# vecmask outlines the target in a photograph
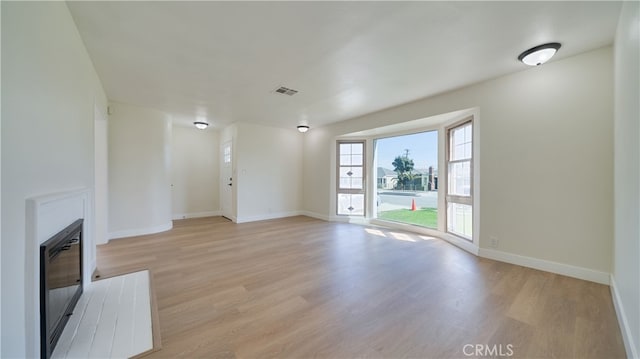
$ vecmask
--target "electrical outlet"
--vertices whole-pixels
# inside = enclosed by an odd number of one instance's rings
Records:
[[[493,248],[498,248],[499,244],[499,242],[498,238],[494,236],[491,236],[489,237],[490,241],[490,247]]]

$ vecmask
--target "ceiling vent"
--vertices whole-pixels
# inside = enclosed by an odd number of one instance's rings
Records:
[[[284,94],[290,96],[292,96],[299,92],[298,91],[293,89],[292,89],[282,86],[275,90],[276,93]]]

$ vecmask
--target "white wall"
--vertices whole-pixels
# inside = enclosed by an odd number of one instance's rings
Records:
[[[0,323],[2,323],[2,277],[0,273]],[[2,354],[2,325],[0,325],[0,357]],[[0,268],[2,268],[2,247],[0,244]],[[1,241],[1,235],[2,231],[1,226],[2,221],[1,220],[1,205],[0,208],[0,243]],[[2,20],[2,8],[0,5],[0,29],[2,23],[1,18]],[[0,168],[0,189],[2,184],[1,177],[2,179],[1,172],[1,165]],[[1,58],[2,58],[1,53],[1,48],[0,51],[0,69],[2,68],[1,63],[2,63]],[[2,125],[1,122],[2,117],[0,114],[0,134],[1,132]],[[0,159],[1,157],[1,147],[2,149],[1,142],[1,135],[0,138]],[[0,70],[0,84],[2,78]],[[1,190],[0,192],[0,204],[1,202]],[[1,104],[0,106],[0,113],[1,111]],[[0,87],[0,94],[1,92],[1,86]]]
[[[34,284],[25,282],[25,199],[32,196],[80,188],[92,189],[94,184],[94,98],[102,108],[106,108],[106,99],[102,86],[66,6],[64,2],[2,2],[2,150],[2,195],[2,354],[2,358],[23,357],[29,352],[25,346],[25,286]]]
[[[628,356],[638,358],[640,347],[640,170],[640,74],[639,70],[640,62],[640,6],[638,2],[624,2],[615,40],[615,104],[614,193],[615,228],[612,279],[614,299],[626,346]]]
[[[220,215],[219,180],[219,157],[220,145],[218,132],[210,129],[202,130],[191,127],[173,126],[172,153],[172,215],[174,219]]]
[[[167,230],[172,227],[171,212],[170,165],[172,124],[169,115],[156,110],[117,103],[110,103],[111,113],[108,122],[109,136],[109,238],[115,238],[153,233]]]
[[[236,161],[237,221],[242,222],[273,218],[284,217],[298,214],[301,208],[302,192],[302,146],[304,134],[300,134],[296,129],[286,129],[243,123],[237,123],[237,139],[235,145]]]
[[[95,221],[95,244],[105,244],[108,240],[108,123],[105,109],[101,109],[96,105],[94,117],[94,149],[94,175],[95,183],[94,187]]]
[[[335,183],[332,179],[332,173],[335,174],[335,170],[332,169],[332,159],[335,152],[333,148],[335,145],[335,136],[338,136],[342,130],[335,130],[335,126],[327,127],[322,127],[314,128],[306,133],[303,145],[304,149],[303,174],[303,186],[302,207],[306,214],[315,217],[325,220],[329,220],[334,214],[332,203],[330,196],[331,190]]]
[[[0,323],[2,323],[2,309],[1,311],[2,305],[2,277],[0,273]],[[2,354],[2,325],[0,325],[0,357]],[[2,247],[0,244],[0,268],[2,268]],[[0,208],[0,243],[1,241],[1,235],[2,231],[1,224],[2,223],[1,218],[1,205]],[[2,8],[0,5],[0,29],[2,23],[1,18],[2,20]],[[1,177],[2,179],[1,170],[1,165],[0,168],[0,189],[2,184]],[[1,63],[2,63],[1,58],[2,58],[1,53],[1,48],[0,51],[0,69],[2,68]],[[2,125],[1,122],[2,117],[0,114],[0,134],[1,132]],[[2,149],[1,142],[1,135],[0,138],[0,159],[1,157],[1,147]],[[2,78],[0,70],[0,84]],[[1,192],[0,190],[0,204],[1,202]],[[1,104],[0,106],[0,113],[1,111]],[[0,94],[1,92],[1,86],[0,87]]]
[[[305,140],[304,191],[303,210],[320,217],[328,217],[334,210],[329,204],[335,179],[330,176],[332,151],[336,136],[468,108],[479,108],[481,138],[479,143],[481,156],[480,165],[482,171],[479,246],[487,248],[488,236],[496,236],[500,240],[499,253],[540,259],[564,265],[567,270],[577,269],[598,279],[607,278],[611,267],[611,236],[613,229],[612,202],[613,114],[612,48],[605,48],[557,61],[447,93],[308,132]]]

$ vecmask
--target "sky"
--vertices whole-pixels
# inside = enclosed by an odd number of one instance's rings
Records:
[[[438,131],[425,132],[408,135],[378,139],[376,143],[377,157],[377,162],[378,166],[393,170],[392,162],[398,155],[403,155],[405,149],[409,149],[409,158],[413,159],[414,163],[416,169],[425,169],[432,165],[437,170]]]

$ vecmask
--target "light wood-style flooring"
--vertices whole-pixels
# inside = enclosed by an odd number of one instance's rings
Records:
[[[149,268],[152,274],[160,320],[162,349],[148,356],[154,358],[186,357],[191,358],[347,358],[364,357],[405,358],[463,358],[476,356],[475,349],[465,345],[488,345],[487,357],[507,356],[511,347],[514,358],[623,358],[625,353],[608,286],[476,257],[439,239],[401,231],[341,223],[332,223],[301,216],[239,225],[218,217],[175,221],[173,230],[159,234],[114,240],[97,248],[98,270],[103,277]]]

